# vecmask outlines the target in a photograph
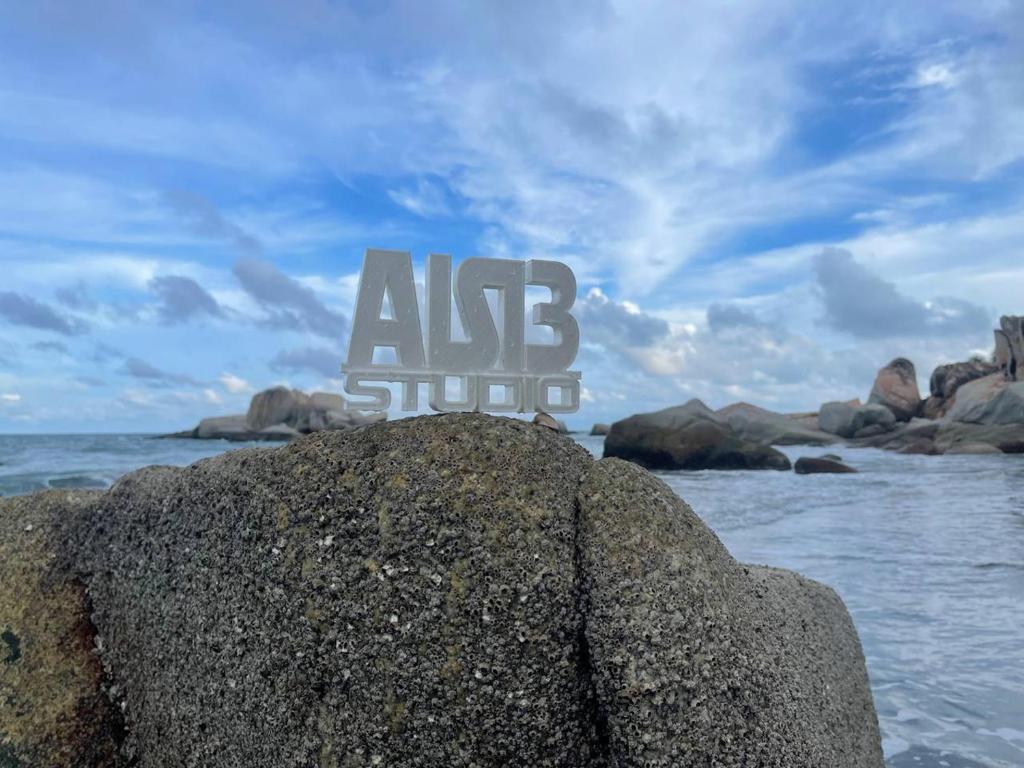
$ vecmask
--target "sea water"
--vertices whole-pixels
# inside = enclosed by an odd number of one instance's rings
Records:
[[[1024,456],[911,456],[869,449],[845,449],[840,454],[859,474],[801,476],[791,472],[668,472],[659,474],[718,535],[733,555],[744,561],[794,569],[835,588],[849,608],[863,644],[890,767],[951,768],[1024,766]],[[157,439],[131,435],[0,436],[0,495],[20,494],[48,488],[102,488],[132,469],[151,464],[183,465],[235,448],[266,444]],[[791,457],[822,454],[823,450],[799,447],[782,449]],[[593,454],[601,455],[601,438],[577,437]]]

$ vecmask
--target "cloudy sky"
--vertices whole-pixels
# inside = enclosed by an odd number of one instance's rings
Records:
[[[1024,309],[1024,4],[998,1],[920,2],[466,2],[112,3],[4,2],[0,22],[0,432],[153,430],[188,428],[201,416],[244,410],[252,391],[277,383],[337,391],[362,253],[368,247],[410,250],[420,271],[427,252],[563,260],[578,274],[584,396],[579,425],[698,396],[717,407],[741,399],[776,409],[807,410],[828,399],[866,395],[876,368],[900,354],[915,361],[923,387],[934,365],[990,350],[997,316]]]

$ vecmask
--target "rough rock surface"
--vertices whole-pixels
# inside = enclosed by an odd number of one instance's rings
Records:
[[[577,639],[583,621],[577,608],[575,552],[576,482],[592,460],[582,448],[548,429],[510,420],[468,415],[404,420],[358,433],[325,432],[274,451],[238,451],[184,469],[152,468],[128,475],[104,498],[104,515],[117,525],[92,530],[92,590],[96,619],[124,696],[130,748],[147,765],[389,766],[586,765],[595,742]]]
[[[50,768],[111,768],[116,765],[121,731],[120,718],[108,699],[100,660],[95,652],[95,632],[89,616],[90,607],[84,584],[73,576],[62,556],[61,526],[95,500],[100,493],[52,491],[28,497],[0,498],[0,766],[13,768],[39,766]]]
[[[856,473],[857,470],[839,461],[823,457],[801,457],[794,463],[794,471],[798,474],[808,474],[831,473],[835,474],[848,473]]]
[[[770,766],[802,768],[882,766],[878,729],[856,632],[834,592],[789,572],[743,566],[663,483],[634,465],[612,460],[596,462],[581,447],[547,428],[478,414],[453,414],[377,424],[355,432],[323,432],[272,450],[239,450],[184,468],[155,467],[132,473],[72,520],[73,559],[88,583],[104,661],[125,719],[124,756],[138,766],[445,766]]]
[[[918,414],[921,404],[915,369],[913,363],[905,358],[896,358],[878,372],[870,394],[868,402],[884,406],[890,410],[898,421],[908,421]]]
[[[722,423],[714,413],[698,400],[691,400],[687,404],[652,413],[635,415],[614,423],[605,439],[604,456],[626,459],[651,469],[699,470],[704,469],[765,469],[788,470],[791,466],[788,458],[780,452],[768,446],[741,439],[728,424]]]
[[[947,418],[952,421],[993,425],[1000,424],[1024,424],[1024,382],[1015,382],[1007,381],[1000,372],[962,385],[958,390],[954,404],[947,414]]]
[[[743,565],[734,561],[711,531],[661,481],[627,462],[602,460],[587,474],[580,491],[580,548],[587,616],[585,636],[612,765],[625,767],[752,766],[858,768],[883,765],[875,717],[860,649],[846,609],[833,591],[790,572]]]
[[[827,445],[836,442],[836,436],[815,428],[809,427],[798,419],[787,415],[770,411],[748,403],[736,403],[714,412],[717,419],[729,425],[739,438],[764,445]]]

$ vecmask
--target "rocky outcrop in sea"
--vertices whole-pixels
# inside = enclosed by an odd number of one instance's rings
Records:
[[[219,439],[234,441],[284,441],[315,432],[327,430],[345,430],[386,419],[386,412],[365,413],[357,410],[348,410],[342,397],[334,393],[316,392],[309,394],[282,386],[278,386],[260,392],[253,396],[247,413],[202,419],[194,429],[163,436],[170,438]]]
[[[403,419],[348,431],[323,431],[272,450],[238,450],[184,468],[152,467],[127,475],[104,494],[55,492],[0,501],[0,746],[0,763],[23,766],[439,766],[775,766],[779,768],[882,767],[880,740],[860,644],[848,613],[834,591],[794,573],[736,562],[690,508],[660,480],[630,462],[592,459],[582,447],[546,426],[476,413]]]
[[[815,413],[782,414],[741,402],[713,411],[698,400],[651,414],[639,414],[612,424],[604,443],[605,456],[618,456],[654,469],[789,469],[788,459],[769,447],[775,445],[824,445],[842,443],[927,455],[1024,453],[1024,317],[1003,317],[996,333],[996,348],[992,363],[979,359],[937,366],[930,378],[929,397],[920,397],[915,367],[909,359],[897,358],[879,370],[866,403],[856,400],[827,402]]]

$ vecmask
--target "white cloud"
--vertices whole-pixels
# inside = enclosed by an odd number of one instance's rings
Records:
[[[16,393],[5,393],[0,395],[0,399],[5,403],[13,404],[21,401],[21,395]]]
[[[223,372],[219,378],[225,390],[231,394],[243,394],[252,391],[252,386],[245,380],[231,373]]]

